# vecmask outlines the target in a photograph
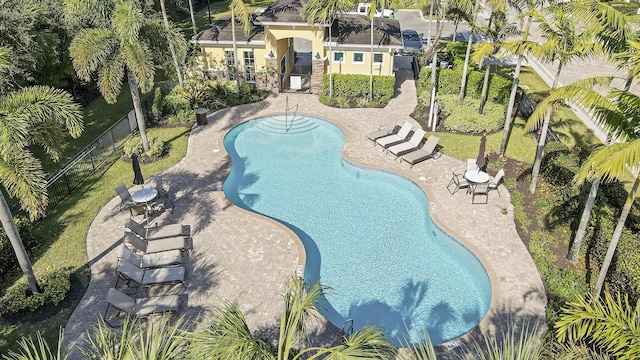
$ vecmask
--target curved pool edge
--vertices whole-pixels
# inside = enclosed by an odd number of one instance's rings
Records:
[[[448,349],[462,341],[472,340],[473,336],[480,334],[485,329],[489,328],[491,318],[498,314],[498,306],[499,286],[495,272],[482,253],[474,245],[463,240],[463,236],[456,236],[456,231],[450,228],[439,219],[437,214],[430,211],[429,215],[436,226],[452,239],[464,247],[476,257],[485,270],[491,286],[491,301],[486,313],[480,321],[479,324],[464,334],[452,340],[436,345],[437,348]],[[324,114],[320,115],[301,112],[297,115],[308,116],[326,121],[340,129],[345,137],[341,152],[343,159],[355,165],[363,168],[387,172],[405,178],[418,186],[424,193],[429,202],[432,197],[431,191],[419,180],[399,173],[390,167],[381,167],[362,162],[346,153],[345,149],[354,142],[352,140],[355,135],[339,122]],[[219,194],[221,201],[247,212],[286,231],[294,241],[299,252],[298,263],[303,275],[306,264],[306,250],[302,241],[290,228],[276,220],[264,215],[243,208],[234,204],[225,196],[224,192],[220,190]],[[236,123],[224,132],[219,133],[218,143],[223,144],[228,133],[237,127],[257,119],[270,116],[281,115],[281,112],[266,112],[254,115]],[[220,151],[230,159],[231,166],[221,181],[225,182],[233,165],[229,154],[224,146],[220,146]],[[320,314],[327,324],[337,329],[339,329]],[[372,150],[377,150],[372,145]]]

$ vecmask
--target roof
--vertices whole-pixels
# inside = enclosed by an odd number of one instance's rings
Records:
[[[231,21],[231,17],[225,17],[212,22],[211,26],[205,29],[192,37],[192,41],[196,42],[205,41],[228,42],[233,42]],[[249,42],[254,41],[259,42],[263,42],[265,37],[264,28],[262,25],[256,25],[254,21],[252,21],[249,34],[245,35],[242,26],[239,21],[236,21],[235,30],[236,42]]]
[[[248,36],[243,33],[242,26],[237,21],[235,29],[236,41],[240,43],[247,42],[264,42],[265,36],[264,23],[306,23],[302,18],[300,12],[307,0],[276,0],[259,15],[254,14],[250,32]],[[352,45],[356,46],[371,45],[370,20],[367,16],[355,14],[343,14],[332,25],[332,42],[347,46]],[[374,46],[402,47],[402,41],[399,20],[384,18],[374,18]],[[212,26],[191,37],[193,42],[232,42],[231,23],[230,17],[213,21]],[[329,41],[327,28],[324,41]]]
[[[344,45],[371,45],[371,21],[366,15],[346,14],[339,17],[334,23],[332,27],[332,42]],[[399,21],[394,19],[382,18],[373,18],[374,34],[373,40],[374,46],[393,46],[402,47],[402,41]],[[328,40],[328,31],[326,40]]]
[[[301,12],[304,6],[307,2],[307,0],[276,0],[267,7],[256,19],[260,23],[307,23],[302,17]]]

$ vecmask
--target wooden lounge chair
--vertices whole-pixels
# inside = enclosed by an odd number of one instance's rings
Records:
[[[401,156],[401,161],[405,161],[409,163],[411,167],[420,162],[432,158],[434,158],[437,153],[436,148],[440,139],[432,134],[426,141],[423,147],[414,151],[413,151]]]
[[[178,295],[168,295],[135,299],[114,288],[110,288],[106,296],[107,308],[105,312],[105,319],[111,318],[107,315],[111,306],[117,310],[116,317],[123,313],[138,317],[144,317],[155,314],[173,313],[178,311],[180,301]]]
[[[132,233],[125,232],[123,243],[133,247],[143,253],[149,254],[173,250],[179,250],[184,253],[187,249],[187,242],[185,236],[180,236],[155,240],[151,241],[147,241]]]
[[[423,129],[417,129],[409,140],[410,141],[404,142],[390,147],[386,150],[396,156],[396,160],[400,156],[415,150],[418,149],[426,133]]]
[[[125,281],[128,288],[134,282],[136,288],[138,286],[146,286],[172,284],[178,283],[183,285],[186,271],[184,267],[179,266],[149,269],[142,269],[126,260],[122,259],[118,259],[116,271],[118,278],[115,285],[116,289],[120,280]]]
[[[148,254],[137,254],[129,249],[124,244],[119,247],[117,258],[119,259],[123,259],[143,269],[180,265],[182,264],[183,257],[181,250],[171,250]]]
[[[146,240],[153,240],[187,235],[185,228],[182,224],[173,224],[163,225],[152,227],[145,227],[132,219],[128,219],[125,223],[125,227],[134,233]]]
[[[410,132],[412,128],[412,124],[409,122],[405,122],[400,129],[397,134],[393,134],[379,138],[374,143],[383,147],[383,148],[387,148],[405,141]]]

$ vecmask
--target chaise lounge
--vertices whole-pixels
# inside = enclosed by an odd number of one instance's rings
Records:
[[[405,161],[409,163],[411,167],[420,162],[432,158],[434,158],[437,153],[436,150],[439,140],[440,139],[432,134],[426,141],[423,147],[414,151],[408,153],[402,156],[401,157],[401,162]]]
[[[179,250],[184,253],[187,249],[187,242],[185,236],[180,236],[149,241],[143,239],[132,233],[127,232],[126,231],[122,242],[146,254],[157,253],[172,250]]]
[[[185,230],[185,227],[181,224],[173,224],[163,225],[152,227],[145,227],[139,223],[132,219],[128,219],[125,223],[125,227],[133,232],[142,238],[146,240],[154,240],[158,239],[174,237],[179,236],[184,236],[188,235]]]
[[[186,271],[184,267],[179,266],[149,269],[142,269],[124,259],[118,259],[116,271],[118,278],[116,282],[116,289],[120,279],[126,282],[127,288],[132,282],[139,286],[146,286],[172,284],[179,283],[183,285]]]
[[[110,307],[117,309],[116,318],[122,313],[139,317],[144,317],[155,314],[173,313],[178,311],[180,299],[178,295],[168,295],[135,299],[114,288],[109,288],[106,299],[107,307],[105,311],[105,319],[108,318],[108,312]]]
[[[124,244],[119,247],[117,258],[119,259],[123,259],[143,269],[155,268],[168,266],[181,265],[183,259],[181,251],[176,249],[149,254],[137,254],[128,248]]]
[[[387,148],[405,141],[410,132],[412,128],[412,124],[409,122],[405,122],[400,129],[397,134],[388,135],[377,139],[375,143],[382,146],[383,148]]]
[[[410,141],[404,142],[390,147],[386,150],[396,156],[396,160],[400,156],[415,150],[419,148],[419,146],[427,132],[422,129],[417,129],[409,140]]]

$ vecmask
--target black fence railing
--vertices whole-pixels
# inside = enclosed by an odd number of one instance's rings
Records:
[[[121,118],[95,140],[81,151],[60,170],[55,174],[49,177],[47,181],[48,201],[48,207],[53,208],[69,195],[90,175],[94,173],[108,163],[113,154],[121,148],[125,142],[137,128],[137,124],[134,117],[131,113]]]
[[[528,119],[537,107],[537,103],[530,98],[524,91],[520,91],[518,105],[518,110],[524,119]],[[553,130],[550,124],[547,133],[547,141],[551,141],[560,142],[560,138],[558,136]],[[536,134],[536,140],[540,138],[541,127]]]

